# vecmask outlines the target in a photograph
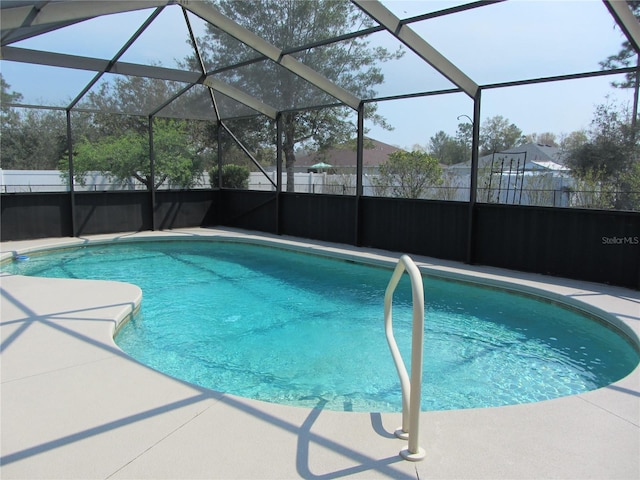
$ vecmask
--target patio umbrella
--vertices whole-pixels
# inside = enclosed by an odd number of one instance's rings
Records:
[[[310,168],[318,169],[322,169],[331,168],[332,166],[332,165],[322,162],[321,162],[311,166]]]

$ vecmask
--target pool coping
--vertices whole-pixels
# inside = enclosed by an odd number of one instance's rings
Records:
[[[407,444],[391,436],[400,421],[400,414],[359,414],[273,405],[198,388],[146,368],[122,353],[113,342],[113,331],[137,306],[142,295],[137,287],[118,283],[3,276],[0,280],[2,287],[2,357],[1,474],[3,478],[330,478],[636,478],[640,477],[640,368],[610,386],[582,394],[531,404],[493,408],[421,413],[420,445],[428,452],[425,461],[414,463],[401,460],[397,452]],[[411,255],[422,271],[504,287],[506,282],[525,294],[540,294],[595,314],[601,313],[640,345],[640,292],[623,288],[447,261]],[[392,267],[400,253],[231,229],[192,229],[1,243],[0,260],[53,247],[72,247],[95,243],[157,239],[223,239],[273,245]]]

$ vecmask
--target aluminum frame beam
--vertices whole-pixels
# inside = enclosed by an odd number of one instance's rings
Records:
[[[177,0],[182,7],[245,44],[264,56],[280,65],[353,109],[357,110],[361,100],[354,95],[331,81],[316,71],[300,62],[290,55],[286,54],[282,50],[225,16],[209,4],[202,2],[195,2],[187,0]]]
[[[174,0],[114,0],[98,2],[96,1],[78,0],[76,1],[40,1],[8,3],[1,4],[0,26],[1,30],[2,46],[23,40],[99,16],[124,12],[165,6]]]
[[[162,67],[137,64],[125,62],[115,62],[109,69],[110,60],[35,50],[6,46],[0,49],[1,59],[11,61],[56,67],[101,72],[114,73],[188,83],[197,83],[201,75],[200,73]]]
[[[121,62],[111,62],[101,59],[3,46],[0,53],[0,58],[12,61],[58,67],[145,77],[194,84],[201,83],[221,93],[274,120],[278,112],[275,108],[225,83],[210,76],[203,81],[201,73]],[[13,4],[2,9],[2,25],[3,45],[15,40],[15,32],[20,31],[25,32],[19,37],[22,39],[95,17],[121,12],[160,7],[176,3],[172,0],[112,0],[105,2],[79,0],[71,2],[34,2],[30,4]],[[183,8],[207,20],[206,16],[212,16],[237,35],[254,41],[248,44],[253,48],[260,47],[261,53],[268,52],[268,58],[274,57],[282,66],[304,78],[333,96],[343,101],[347,99],[357,106],[359,100],[333,84],[313,70],[298,62],[288,55],[282,55],[281,51],[220,14],[202,2],[180,2]]]
[[[473,99],[480,86],[465,74],[414,31],[377,0],[350,0],[374,20],[385,27],[389,32],[439,72]]]
[[[603,0],[607,8],[625,34],[636,53],[640,54],[640,24],[629,7],[626,1],[612,0]]]
[[[39,1],[21,6],[9,6],[1,9],[2,16],[0,23],[2,31],[26,27],[73,22],[81,21],[104,15],[164,6],[174,2],[170,0],[113,0],[105,1],[78,0],[74,1],[49,2],[38,8]]]
[[[121,48],[112,59],[109,63],[106,70],[98,73],[94,77],[74,99],[71,103],[68,108],[73,108],[90,89],[96,84],[106,71],[111,69],[113,66],[149,26],[160,14],[163,11],[164,7],[158,7],[154,11],[140,27],[136,31]]]
[[[2,47],[0,57],[5,60],[94,71],[101,71],[181,82],[192,85],[205,83],[201,74],[176,69],[116,62],[109,68],[107,60],[23,49],[7,46],[17,40],[34,36],[99,16],[176,4],[222,29],[242,42],[252,47],[265,57],[281,65],[345,104],[357,110],[360,100],[307,66],[299,62],[285,50],[281,50],[231,20],[204,2],[189,0],[111,0],[107,1],[79,0],[70,1],[30,0],[0,0],[0,23],[2,30]],[[377,0],[353,0],[351,1],[380,24],[375,30],[386,29],[473,99],[479,86],[407,26],[412,19],[400,20]],[[625,1],[603,0],[604,5],[625,34],[633,48],[640,53],[640,25]],[[210,79],[208,83],[218,90],[252,109],[272,117],[274,109],[239,90]],[[481,6],[494,2],[488,1],[478,1],[467,6]]]
[[[67,68],[99,72],[111,73],[187,83],[192,85],[201,84],[218,91],[252,109],[267,116],[272,119],[276,118],[277,110],[273,107],[264,103],[249,95],[225,83],[210,76],[202,80],[202,73],[155,66],[142,65],[124,62],[116,62],[109,68],[110,60],[40,51],[7,46],[0,49],[1,58],[5,60],[63,68]]]
[[[270,118],[275,120],[277,115],[277,109],[258,100],[254,97],[249,95],[242,91],[211,76],[207,76],[202,84],[229,97],[251,108],[256,111],[261,113]]]

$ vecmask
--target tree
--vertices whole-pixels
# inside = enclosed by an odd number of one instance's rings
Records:
[[[140,134],[146,134],[148,127],[147,116],[143,114],[139,115],[127,114],[131,112],[150,112],[166,101],[183,86],[176,82],[164,81],[150,78],[133,76],[115,76],[112,81],[100,83],[96,89],[89,91],[79,106],[85,107],[98,112],[93,115],[93,124],[95,128],[95,134],[102,136],[110,136],[122,134],[132,130]]]
[[[467,123],[459,123],[455,138],[442,131],[438,131],[435,135],[430,138],[428,150],[430,154],[438,160],[441,164],[450,165],[466,161],[470,159],[471,147],[471,125]]]
[[[0,147],[2,154],[2,169],[55,169],[59,159],[67,147],[66,134],[66,121],[64,112],[48,110],[28,109],[18,109],[10,107],[10,103],[20,103],[24,97],[19,92],[11,91],[10,86],[0,75],[0,116],[1,120],[0,131]]]
[[[627,39],[622,44],[621,48],[617,54],[609,56],[606,60],[600,62],[600,65],[603,70],[634,66],[638,60],[638,54]],[[619,88],[633,88],[636,86],[637,78],[636,72],[631,72],[626,74],[624,82],[612,82],[612,86]],[[627,0],[627,3],[632,11],[636,18],[640,19],[640,0]]]
[[[629,171],[627,177],[626,177],[629,189],[629,203],[631,208],[635,210],[640,210],[640,161],[636,160],[631,166]]]
[[[417,199],[422,197],[428,188],[442,183],[442,169],[435,158],[423,152],[417,151],[410,152],[399,150],[390,154],[387,160],[379,166],[379,175],[374,181],[377,193],[384,189],[390,191],[391,195],[396,197]]]
[[[238,137],[243,147],[250,151],[254,159],[263,167],[271,166],[276,164],[275,132],[275,124],[265,117],[251,117],[226,121],[225,124],[234,135]],[[230,164],[241,165],[251,169],[255,169],[255,165],[239,145],[227,131],[223,129],[220,138],[222,150],[222,164]],[[265,141],[259,137],[262,135],[271,141]],[[255,132],[260,132],[261,135],[255,135]]]
[[[455,142],[452,137],[441,130],[439,131],[429,139],[428,150],[432,156],[436,158],[441,164],[447,164],[449,146]],[[418,150],[417,146],[414,146],[413,151]]]
[[[462,156],[460,161],[465,161],[470,160],[471,156],[472,147],[473,127],[472,123],[464,122],[458,124],[456,135],[456,140],[462,151]]]
[[[566,162],[582,185],[591,186],[602,194],[597,206],[621,209],[639,209],[640,205],[633,202],[636,194],[633,189],[634,175],[637,169],[636,165],[640,156],[640,146],[637,140],[637,127],[631,121],[631,112],[613,103],[605,103],[597,107],[585,142],[577,143],[566,151]]]
[[[566,135],[562,135],[560,139],[560,147],[562,151],[567,151],[574,150],[588,141],[587,133],[586,130],[578,130]]]
[[[429,143],[428,150],[431,155],[438,160],[439,163],[446,165],[450,165],[462,160],[459,157],[459,146],[454,138],[442,131],[438,131],[435,135],[430,138]]]
[[[27,109],[20,117],[19,128],[13,131],[7,140],[11,147],[4,150],[7,145],[3,145],[2,156],[3,168],[9,168],[35,170],[47,170],[57,168],[58,160],[64,154],[67,149],[66,117],[64,112],[47,110]]]
[[[123,133],[102,137],[97,141],[91,141],[86,138],[81,139],[74,147],[74,168],[75,178],[78,183],[84,184],[86,173],[93,171],[101,171],[113,181],[122,185],[128,183],[132,177],[151,189],[151,174],[148,136],[131,129]],[[173,120],[156,120],[154,128],[155,188],[159,187],[167,180],[172,187],[188,188],[194,185],[195,177],[203,169],[190,145],[185,123]],[[64,164],[65,158],[60,163]]]
[[[222,188],[241,189],[247,189],[250,173],[249,169],[247,167],[233,164],[227,164],[222,166]],[[209,172],[211,185],[212,187],[217,188],[218,186],[218,167],[216,166]]]
[[[18,103],[22,101],[23,95],[18,92],[8,90],[12,87],[4,80],[4,78],[0,72],[0,110],[3,115],[8,115],[11,111],[7,104],[12,103]]]
[[[341,144],[353,136],[354,126],[349,120],[352,111],[347,108],[327,108],[304,111],[294,110],[301,107],[336,103],[334,99],[301,78],[268,59],[247,64],[242,67],[219,73],[218,77],[258,99],[283,111],[283,147],[287,176],[287,191],[294,191],[294,172],[296,145],[303,144],[309,150],[320,150],[328,145]],[[219,0],[216,5],[225,16],[245,27],[271,44],[283,49],[312,43],[318,40],[341,35],[372,24],[368,17],[347,0],[326,0],[321,2],[306,0],[265,0],[250,2],[239,0]],[[296,59],[343,88],[361,97],[371,97],[374,93],[373,88],[384,80],[379,63],[399,56],[401,52],[391,53],[382,47],[372,48],[365,38],[352,38],[295,53]],[[205,38],[199,42],[206,65],[222,66],[238,64],[255,57],[255,52],[225,33],[209,26]],[[384,120],[375,113],[375,107],[368,105],[367,117],[385,126]],[[265,142],[272,140],[266,132],[258,131],[254,133]],[[195,58],[186,61],[194,66]]]
[[[447,165],[468,161],[471,157],[473,124],[467,122],[458,124],[455,138],[443,131],[439,131],[429,139],[428,150],[440,163]],[[527,139],[518,127],[499,115],[487,119],[482,123],[480,131],[480,156],[506,150],[521,144]],[[538,135],[534,134],[528,138],[538,138],[546,143],[556,138],[551,132]]]
[[[524,139],[522,132],[515,124],[509,122],[509,120],[499,115],[486,119],[482,126],[480,136],[480,155],[485,155],[503,151],[521,144]]]
[[[18,113],[8,105],[9,103],[20,102],[22,98],[21,94],[10,90],[10,85],[4,79],[0,72],[0,150],[2,153],[2,168],[12,168],[14,154],[11,152],[13,145],[13,138],[18,128],[20,120]]]
[[[138,77],[116,77],[113,81],[100,84],[99,88],[89,92],[81,105],[98,112],[83,116],[83,120],[74,122],[74,170],[76,181],[82,183],[87,172],[100,171],[116,183],[123,185],[135,178],[149,189],[152,188],[148,131],[149,125],[147,116],[122,114],[125,112],[149,112],[163,103],[179,90],[180,86],[174,82]],[[167,181],[171,187],[189,188],[194,185],[198,176],[203,172],[216,156],[215,139],[215,123],[181,120],[165,120],[156,118],[154,122],[154,166],[155,188]]]
[[[529,134],[524,137],[524,143],[536,143],[542,145],[550,146],[554,147],[558,147],[557,138],[556,134],[549,132],[544,132],[542,133],[535,133]]]

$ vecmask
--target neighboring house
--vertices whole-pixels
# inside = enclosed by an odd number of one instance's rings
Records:
[[[316,152],[306,155],[301,155],[297,157],[294,169],[295,172],[324,172],[340,174],[356,174],[356,169],[357,159],[355,147],[355,142],[348,142],[350,143],[337,146],[324,152]],[[376,140],[365,138],[364,142],[363,161],[363,174],[377,174],[379,165],[385,162],[390,154],[399,150],[398,148]],[[329,168],[321,164],[330,165]],[[320,165],[319,168],[313,166]]]
[[[483,202],[537,205],[567,206],[569,202],[569,189],[574,182],[570,174],[570,169],[564,165],[563,151],[559,148],[535,143],[531,143],[483,156],[478,159],[478,200]],[[457,186],[464,186],[468,188],[470,182],[471,162],[467,161],[449,166],[446,172]]]
[[[489,170],[495,173],[507,174],[511,171],[514,176],[517,171],[522,172],[547,172],[568,173],[569,169],[564,164],[564,156],[561,148],[534,143],[530,143],[499,152],[483,156],[478,159],[478,166],[479,170]],[[449,166],[448,170],[455,172],[459,175],[469,175],[471,168],[471,161],[467,161]]]

